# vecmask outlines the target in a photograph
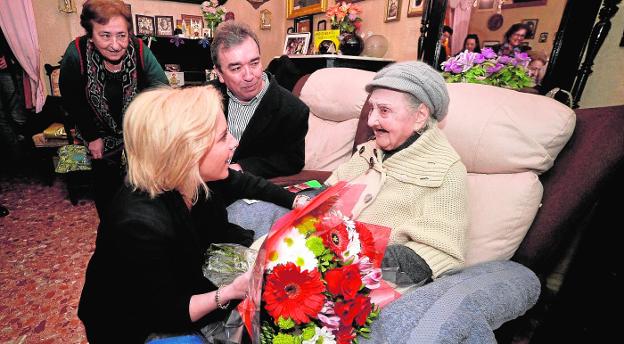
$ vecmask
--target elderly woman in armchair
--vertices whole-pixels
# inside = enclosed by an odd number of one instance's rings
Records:
[[[369,103],[371,107],[367,124],[374,131],[375,139],[361,145],[351,159],[334,171],[325,184],[331,185],[342,180],[366,185],[365,189],[353,210],[353,216],[359,221],[386,226],[392,229],[389,246],[386,251],[383,263],[384,267],[397,267],[409,277],[411,283],[423,284],[451,269],[462,267],[464,260],[464,240],[468,225],[466,168],[436,124],[446,115],[450,98],[444,80],[439,73],[425,63],[411,61],[394,64],[380,71],[366,87],[366,91],[370,93]]]
[[[341,181],[364,184],[365,188],[353,210],[353,216],[359,221],[387,226],[392,229],[389,243],[382,263],[384,267],[397,267],[418,287],[405,290],[402,297],[383,308],[380,319],[372,324],[370,339],[360,339],[360,343],[496,343],[493,330],[522,314],[535,304],[541,288],[536,276],[526,267],[510,261],[493,261],[468,267],[464,266],[469,217],[467,175],[466,169],[459,156],[438,128],[438,123],[446,114],[450,102],[446,85],[438,73],[423,63],[412,61],[393,64],[378,72],[365,88],[370,92],[368,126],[374,131],[375,139],[359,146],[351,159],[337,168],[325,183],[331,185]],[[238,202],[229,207],[229,220],[245,228],[254,228],[257,237],[266,233],[272,222],[289,211],[264,202],[249,205]]]

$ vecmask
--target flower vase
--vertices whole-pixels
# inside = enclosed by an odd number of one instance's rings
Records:
[[[214,21],[211,21],[204,19],[204,30],[203,34],[205,38],[213,39],[215,30],[215,25]]]
[[[340,36],[340,45],[339,49],[342,53],[344,55],[359,56],[362,52],[364,48],[364,44],[363,40],[359,35],[354,32],[342,32]]]

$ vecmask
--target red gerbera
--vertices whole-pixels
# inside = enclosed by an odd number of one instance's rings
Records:
[[[347,249],[349,242],[349,238],[347,229],[344,223],[340,222],[339,224],[333,227],[329,228],[320,228],[321,226],[317,227],[318,229],[317,235],[321,237],[325,246],[330,248],[331,251],[339,257],[342,257],[342,253]]]
[[[364,255],[368,257],[372,261],[377,261],[382,259],[378,256],[373,237],[369,229],[363,224],[359,222],[356,222],[356,230],[358,233],[361,247],[360,256]]]
[[[290,318],[298,324],[310,322],[310,317],[316,318],[325,303],[325,297],[323,294],[325,288],[318,270],[302,272],[298,266],[290,262],[285,265],[279,265],[274,268],[271,274],[267,275],[265,289],[262,296],[266,303],[266,309],[271,316],[276,320],[281,316],[284,318]]]

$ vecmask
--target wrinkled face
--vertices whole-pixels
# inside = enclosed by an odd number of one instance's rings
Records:
[[[200,175],[205,182],[225,179],[228,175],[229,171],[228,168],[232,158],[235,149],[238,143],[236,139],[230,134],[227,128],[227,123],[223,114],[220,114],[217,119],[215,131],[216,133],[213,145],[210,148],[202,158],[200,162],[199,169]]]
[[[105,24],[99,24],[92,20],[93,27],[92,40],[96,48],[103,57],[108,61],[115,64],[121,60],[126,53],[129,42],[128,24],[124,17],[120,16],[114,16]]]
[[[540,60],[532,60],[529,64],[528,66],[529,74],[534,80],[536,83],[539,76],[541,69],[544,67],[544,63]]]
[[[369,101],[371,108],[368,118],[368,125],[374,132],[377,145],[386,151],[395,149],[405,142],[414,132],[419,129],[425,124],[426,118],[421,115],[418,110],[413,109],[410,105],[406,94],[396,91],[382,88],[378,88],[372,92]],[[419,108],[425,106],[421,105]]]
[[[525,37],[527,33],[525,29],[520,29],[511,35],[509,39],[509,44],[514,47],[518,46],[521,44]]]
[[[225,84],[230,91],[241,101],[249,101],[259,93],[263,87],[262,73],[263,69],[260,57],[259,49],[255,41],[251,37],[247,37],[240,45],[233,46],[228,49],[222,49],[218,52],[220,67],[216,71],[220,81]]]
[[[474,51],[476,47],[476,40],[471,38],[469,38],[468,40],[467,38],[465,45],[465,49],[469,51],[470,52],[474,52]]]

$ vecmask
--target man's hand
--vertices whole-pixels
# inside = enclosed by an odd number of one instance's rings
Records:
[[[96,140],[89,142],[88,147],[93,159],[101,159],[103,154],[103,146],[104,148],[103,140],[100,138],[96,139]]]
[[[238,164],[231,164],[230,163],[229,168],[237,171],[241,171],[242,173],[242,167]]]

